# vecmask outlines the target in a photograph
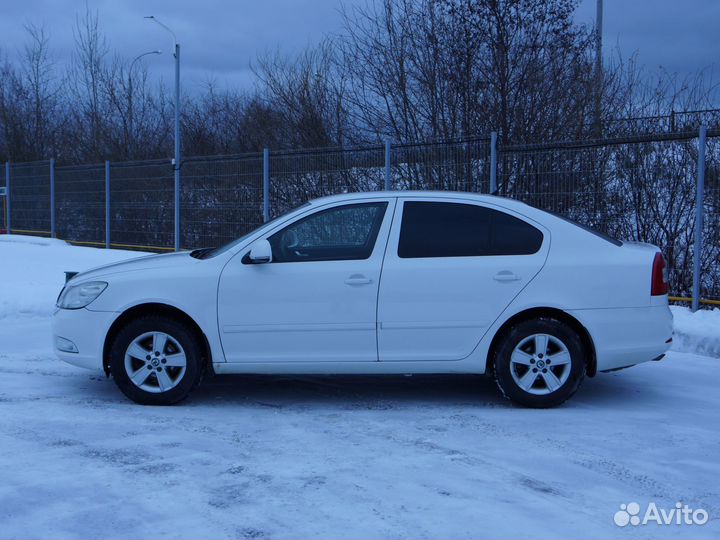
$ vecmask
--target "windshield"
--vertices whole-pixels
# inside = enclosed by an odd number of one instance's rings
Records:
[[[250,231],[244,235],[225,244],[219,247],[211,249],[204,253],[202,258],[210,258],[223,253],[241,243],[249,237],[257,232],[270,226],[279,220],[285,217],[289,214],[305,207],[310,206],[311,202],[306,202],[306,203],[285,212],[277,216],[271,220]]]

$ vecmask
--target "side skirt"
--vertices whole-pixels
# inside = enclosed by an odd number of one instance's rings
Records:
[[[215,374],[310,374],[321,375],[346,374],[484,374],[484,366],[467,360],[459,361],[383,362],[316,362],[312,363],[296,362],[238,363],[213,363]]]

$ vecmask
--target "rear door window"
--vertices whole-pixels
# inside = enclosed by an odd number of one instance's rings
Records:
[[[405,201],[403,210],[398,250],[398,256],[403,258],[489,256],[514,255],[528,255],[536,253],[542,245],[543,235],[541,231],[521,219],[501,211],[470,204],[446,202]]]

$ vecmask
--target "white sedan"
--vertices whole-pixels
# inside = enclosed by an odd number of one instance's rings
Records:
[[[141,404],[174,404],[189,395],[207,373],[300,374],[371,374],[460,373],[493,375],[503,395],[527,407],[547,407],[560,404],[574,394],[585,377],[662,358],[671,341],[672,325],[665,262],[657,246],[619,241],[514,200],[465,193],[431,192],[379,192],[340,195],[314,200],[220,248],[141,257],[80,273],[68,280],[57,301],[53,327],[55,348],[60,359],[78,366],[106,371],[127,397]]]

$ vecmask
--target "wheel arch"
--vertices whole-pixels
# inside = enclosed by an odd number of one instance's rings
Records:
[[[512,327],[520,322],[544,317],[558,320],[566,324],[575,330],[580,338],[584,348],[587,352],[586,367],[586,375],[590,377],[596,376],[597,368],[597,359],[595,345],[589,332],[581,322],[568,313],[558,308],[546,307],[533,307],[535,308],[526,309],[513,315],[503,323],[495,334],[492,340],[488,351],[486,371],[490,372],[494,367],[493,359],[496,351],[503,337]]]
[[[193,331],[203,351],[204,361],[208,369],[212,369],[212,352],[209,341],[203,330],[193,318],[179,308],[167,304],[156,302],[150,302],[136,305],[129,308],[124,311],[114,320],[105,337],[103,348],[103,369],[108,377],[110,372],[109,362],[110,352],[110,348],[117,334],[123,326],[131,320],[147,315],[164,316],[175,320],[184,324]]]

